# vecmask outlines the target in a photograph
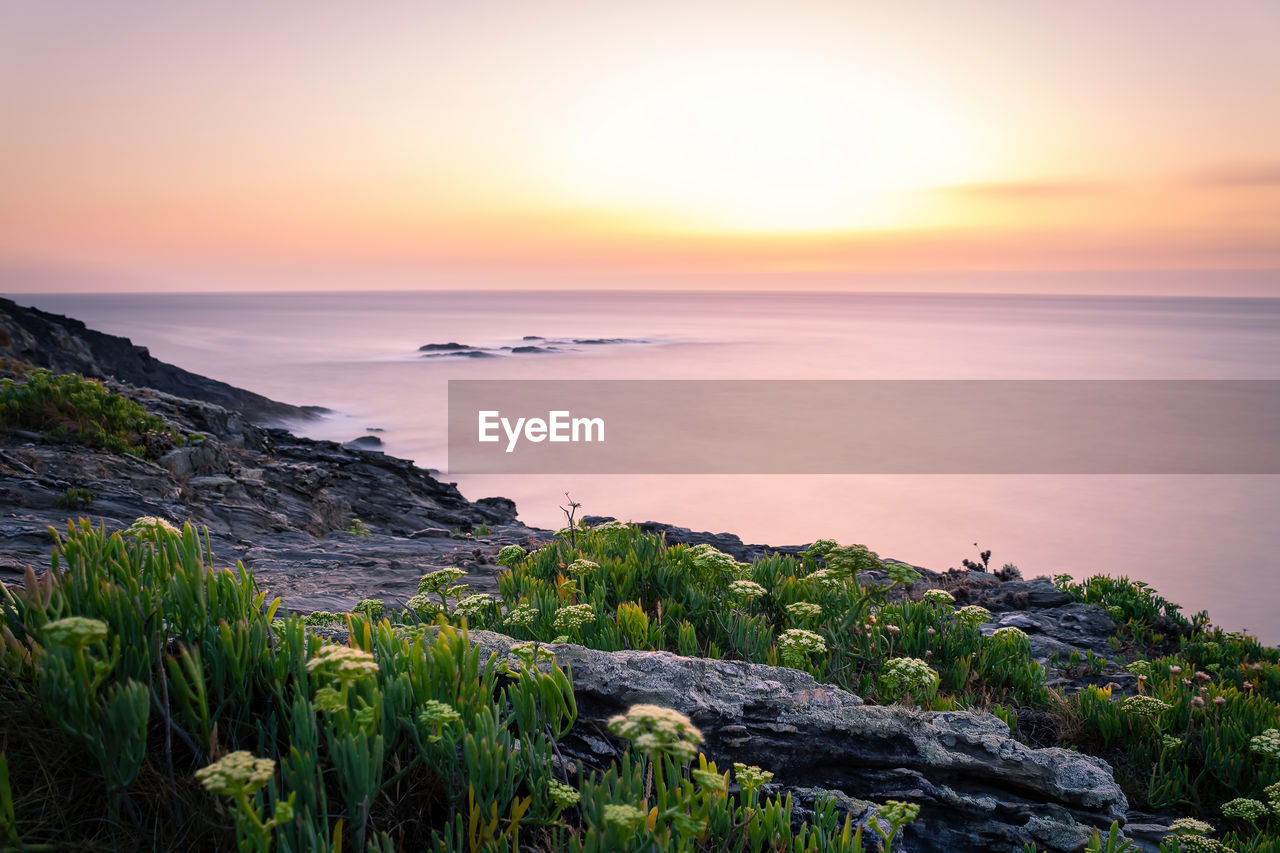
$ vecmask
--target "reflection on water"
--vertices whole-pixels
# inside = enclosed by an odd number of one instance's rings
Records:
[[[166,361],[288,402],[325,405],[342,414],[305,429],[314,436],[347,441],[376,426],[388,452],[437,468],[445,465],[446,384],[449,379],[604,378],[797,379],[1280,378],[1280,300],[1012,296],[734,293],[429,292],[356,294],[72,295],[19,297],[20,302],[72,315],[104,331],[127,335]],[[865,543],[880,552],[941,570],[989,546],[995,563],[1015,562],[1027,573],[1126,573],[1150,581],[1171,598],[1209,611],[1224,626],[1250,628],[1272,643],[1280,640],[1280,623],[1270,602],[1280,599],[1280,526],[1274,523],[1280,479],[1272,476],[556,476],[453,477],[469,497],[499,494],[513,498],[530,525],[557,526],[566,489],[591,513],[734,532],[756,542],[799,543],[822,536]],[[633,339],[646,345],[576,347],[571,350],[497,358],[423,358],[419,346],[447,342],[497,349],[529,336],[560,340]]]

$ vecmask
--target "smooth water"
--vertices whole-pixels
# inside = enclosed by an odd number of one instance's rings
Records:
[[[387,452],[435,469],[446,467],[446,381],[471,378],[994,379],[1280,379],[1280,299],[683,292],[489,292],[23,295],[17,301],[73,316],[102,331],[128,336],[165,361],[287,402],[324,405],[341,414],[297,430],[316,437],[348,440],[378,426]],[[1280,476],[917,475],[907,476],[506,476],[451,476],[470,499],[498,494],[514,499],[526,524],[559,527],[566,490],[588,513],[737,533],[748,541],[790,545],[828,536],[939,570],[990,547],[994,566],[1013,561],[1027,574],[1111,572],[1143,579],[1192,610],[1207,608],[1217,623],[1279,642]],[[516,346],[528,335],[570,339],[623,338],[646,342],[575,346],[571,351],[486,358],[421,358],[422,344],[455,342],[480,347]]]

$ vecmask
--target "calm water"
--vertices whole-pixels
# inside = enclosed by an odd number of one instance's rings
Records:
[[[444,469],[446,381],[467,378],[623,378],[844,379],[867,378],[1280,379],[1280,300],[837,294],[435,292],[431,293],[156,295],[24,295],[17,301],[77,317],[100,330],[128,336],[162,359],[284,401],[327,406],[342,414],[301,430],[316,437],[346,440],[381,427],[386,451]],[[1027,574],[1112,572],[1143,578],[1192,609],[1207,608],[1219,625],[1249,629],[1271,643],[1280,642],[1279,476],[756,476],[453,476],[466,496],[504,495],[517,501],[521,518],[534,526],[559,526],[565,490],[590,513],[736,532],[748,541],[789,544],[830,536],[938,570],[986,547],[994,550],[993,563],[1014,562]],[[627,338],[649,343],[578,347],[574,351],[487,359],[420,358],[422,344],[456,342],[481,347],[518,346],[529,335],[551,338]]]

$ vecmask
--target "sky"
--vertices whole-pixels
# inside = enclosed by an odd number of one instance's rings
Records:
[[[1174,271],[1179,292],[1280,294],[1280,4],[1272,0],[1079,0],[1071,3],[814,0],[636,0],[329,3],[318,0],[230,4],[81,0],[0,0],[0,288],[11,292],[399,287],[794,286],[837,288],[923,276],[1027,273],[1025,288],[1060,288],[1072,272]]]

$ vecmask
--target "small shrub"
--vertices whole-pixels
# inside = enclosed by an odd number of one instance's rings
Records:
[[[86,509],[91,505],[95,497],[92,491],[84,488],[68,487],[64,492],[53,499],[53,505],[58,508],[74,511]]]
[[[176,444],[182,444],[182,438],[159,417],[148,413],[142,406],[120,395],[111,392],[100,382],[75,374],[56,375],[44,368],[28,372],[24,381],[0,378],[0,427],[40,432],[48,441],[79,444],[143,458],[154,458]]]

